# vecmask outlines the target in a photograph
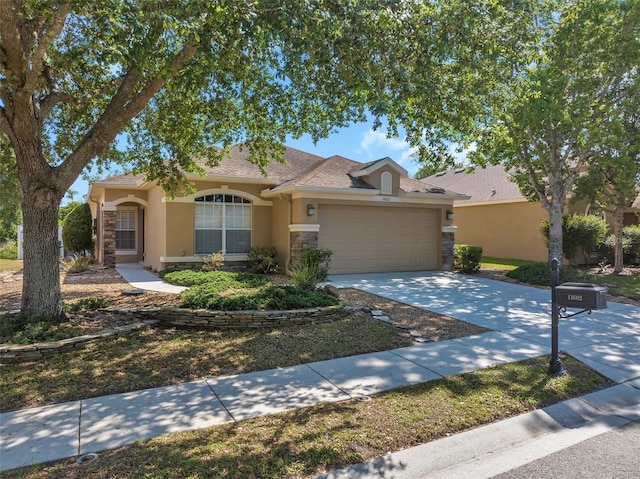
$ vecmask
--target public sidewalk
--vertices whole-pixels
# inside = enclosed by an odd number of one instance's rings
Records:
[[[210,378],[199,381],[0,414],[0,471],[37,463],[94,453],[168,433],[201,428],[308,406],[321,402],[332,402],[367,395],[460,373],[549,354],[549,292],[535,288],[445,273],[423,272],[332,277],[332,283],[338,287],[355,287],[491,328],[492,332],[470,337],[235,376]],[[621,384],[609,389],[525,415],[384,457],[325,477],[437,477],[436,473],[442,470],[442,477],[472,477],[492,477],[478,473],[478,462],[486,463],[487,473],[535,457],[536,453],[550,448],[541,446],[541,439],[552,433],[557,446],[579,441],[626,422],[640,419],[640,309],[611,302],[607,310],[563,320],[560,332],[561,348]],[[491,467],[493,456],[504,458]],[[131,285],[145,284],[153,287],[144,279]]]

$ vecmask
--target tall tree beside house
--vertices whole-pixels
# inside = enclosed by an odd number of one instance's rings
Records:
[[[510,61],[506,61],[510,72],[494,95],[481,90],[476,102],[485,110],[481,120],[472,124],[464,136],[468,144],[475,142],[477,149],[469,154],[471,160],[481,165],[488,163],[504,163],[507,170],[514,172],[514,178],[525,195],[540,202],[548,213],[550,222],[549,259],[562,257],[562,214],[579,174],[598,160],[607,129],[612,128],[608,121],[616,115],[619,107],[616,97],[608,93],[631,78],[635,82],[639,73],[640,3],[635,0],[610,0],[577,2],[561,0],[544,4],[548,8],[536,12],[537,17],[530,27],[537,40]]]
[[[495,52],[512,44],[492,17],[509,21],[518,17],[521,6],[506,2],[503,8],[488,0],[439,2],[380,0],[340,1],[335,2],[279,0],[225,2],[216,0],[5,0],[0,2],[0,129],[16,156],[1,159],[3,167],[16,168],[22,206],[25,237],[39,239],[25,243],[24,283],[21,308],[24,314],[44,314],[62,319],[63,312],[58,272],[56,231],[59,205],[66,191],[86,167],[118,162],[134,173],[145,172],[148,181],[157,181],[171,194],[188,187],[184,172],[202,172],[191,158],[206,157],[211,165],[223,160],[225,152],[212,147],[242,143],[248,150],[248,161],[264,167],[271,158],[281,158],[284,140],[307,133],[315,140],[329,135],[333,128],[364,119],[367,109],[375,119],[388,118],[392,135],[400,124],[411,129],[417,112],[421,131],[439,122],[443,112],[456,112],[455,118],[465,118],[471,94],[463,95],[451,85],[470,89],[488,83],[472,66],[479,58],[478,49]],[[429,80],[431,88],[416,102],[411,102],[411,84],[406,81],[414,74]]]

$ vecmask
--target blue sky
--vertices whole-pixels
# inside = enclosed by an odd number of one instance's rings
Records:
[[[340,155],[355,161],[366,162],[382,158],[389,157],[405,168],[411,177],[418,170],[419,166],[411,157],[411,150],[407,142],[400,138],[387,138],[385,129],[373,130],[371,122],[356,124],[340,129],[328,138],[319,141],[315,146],[308,135],[296,140],[290,140],[286,145],[324,157],[329,157],[335,155]],[[88,183],[79,178],[72,186],[71,190],[75,192],[74,201],[82,201],[88,190]],[[68,203],[68,197],[62,203]]]

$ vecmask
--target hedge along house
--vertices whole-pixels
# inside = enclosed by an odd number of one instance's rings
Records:
[[[330,273],[338,273],[453,269],[454,228],[449,219],[455,199],[465,199],[463,195],[408,178],[406,170],[388,157],[364,164],[338,156],[324,158],[291,148],[285,148],[284,163],[272,161],[263,176],[257,166],[245,162],[247,152],[233,146],[228,156],[216,167],[205,166],[206,176],[189,176],[197,192],[187,196],[169,198],[156,183],[146,181],[143,175],[119,175],[91,184],[87,197],[94,216],[96,253],[98,261],[110,267],[117,263],[140,262],[154,271],[199,266],[203,257],[222,250],[226,263],[246,262],[249,248],[253,246],[272,246],[277,249],[279,265],[285,271],[297,263],[304,247],[321,247],[333,250]]]

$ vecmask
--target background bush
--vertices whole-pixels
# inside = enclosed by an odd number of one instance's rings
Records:
[[[17,259],[17,252],[18,254],[17,245],[17,240],[8,240],[5,242],[0,244],[0,259]]]
[[[92,229],[92,217],[89,205],[86,202],[78,206],[69,213],[64,221],[62,229],[62,237],[65,250],[83,255],[88,250],[93,250]]]
[[[582,252],[584,263],[588,265],[590,255],[598,250],[599,245],[604,241],[608,227],[607,222],[602,218],[594,215],[573,214],[563,217],[562,232],[563,230],[563,256],[575,265],[577,254]],[[541,221],[540,230],[546,238],[548,247],[549,229],[549,219],[546,218]]]
[[[524,265],[506,273],[507,277],[529,284],[549,286],[551,283],[551,266],[547,263],[533,263]],[[588,282],[590,278],[588,274],[570,266],[563,265],[559,269],[559,283],[570,282]]]
[[[474,273],[480,270],[482,254],[483,250],[481,246],[461,244],[456,244],[454,247],[454,267],[465,273]]]
[[[640,225],[634,225],[632,226],[628,226],[623,229],[622,242],[623,240],[623,263],[629,265],[640,265]],[[609,262],[613,262],[615,257],[615,236],[610,234],[599,246],[598,252]]]

